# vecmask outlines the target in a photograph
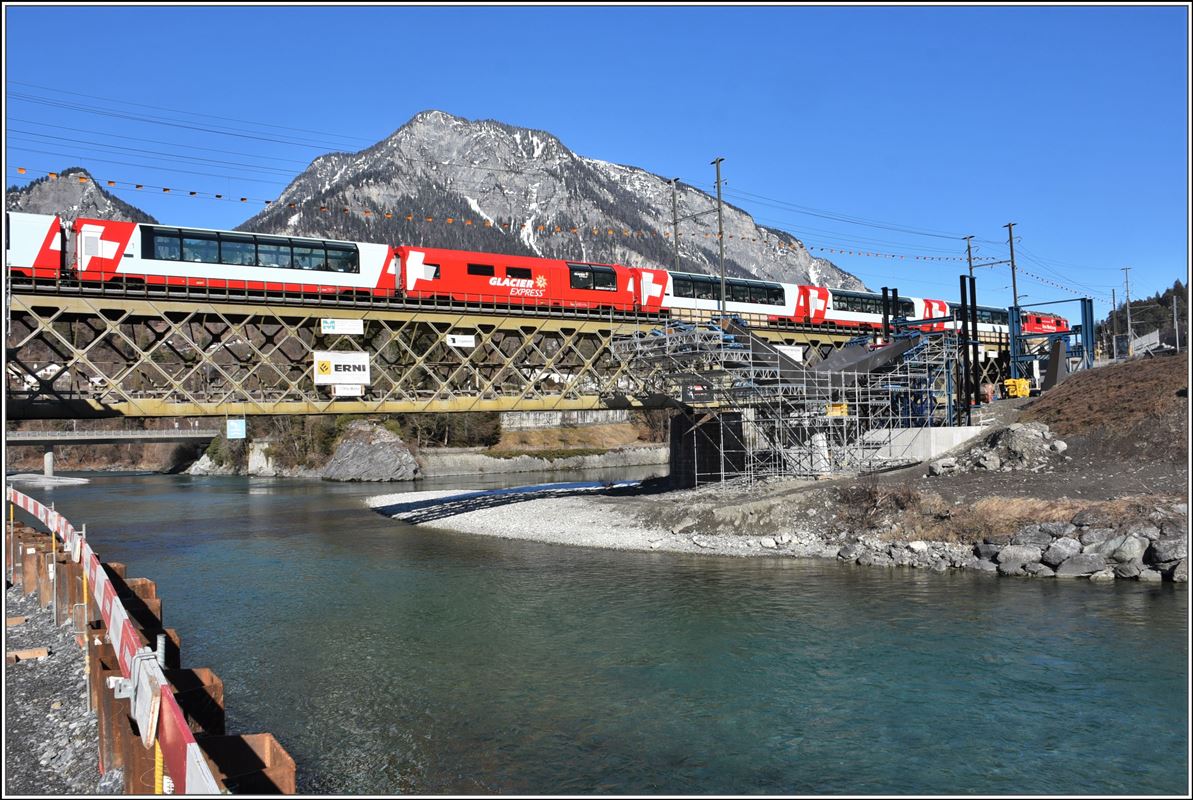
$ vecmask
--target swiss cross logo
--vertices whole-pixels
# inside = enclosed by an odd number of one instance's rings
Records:
[[[80,271],[88,271],[115,272],[125,249],[136,227],[136,223],[108,221],[87,221],[81,220],[77,223],[78,245],[78,267]]]

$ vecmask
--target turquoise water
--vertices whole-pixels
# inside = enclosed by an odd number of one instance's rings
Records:
[[[180,630],[184,666],[211,666],[225,683],[230,733],[272,732],[299,762],[299,791],[353,793],[1118,794],[1183,793],[1187,787],[1188,595],[1185,586],[999,579],[987,575],[865,568],[826,562],[622,553],[489,539],[403,526],[363,508],[362,498],[395,488],[300,481],[156,476],[97,476],[91,485],[32,491],[87,529],[103,559],[128,563],[129,575],[156,579],[167,625]],[[478,488],[485,482],[446,479],[413,488]],[[509,476],[527,484],[543,476]]]

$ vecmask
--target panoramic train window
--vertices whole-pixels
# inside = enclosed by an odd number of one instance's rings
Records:
[[[329,270],[342,273],[359,273],[359,264],[355,247],[327,243],[326,247],[327,257],[327,266]]]
[[[182,235],[182,261],[194,262],[218,263],[218,255],[219,245],[217,235],[213,233],[187,232]]]
[[[257,264],[262,267],[287,268],[292,268],[292,255],[289,241],[257,238]]]
[[[149,228],[143,228],[142,254],[151,254],[152,258],[162,260],[179,260],[181,256],[181,236],[179,230],[168,230]]]
[[[782,287],[776,286],[771,286],[767,288],[768,296],[768,303],[774,305],[784,305],[785,301],[784,291]]]
[[[255,266],[257,262],[255,243],[253,237],[245,235],[238,235],[222,234],[220,238],[220,263],[231,265]]]
[[[506,267],[506,276],[510,278],[519,279],[532,279],[532,272],[530,268],[510,267]]]
[[[686,278],[673,277],[672,295],[678,297],[694,297],[694,289],[692,281]]]
[[[467,265],[467,275],[494,277],[495,273],[495,269],[492,265],[476,264],[470,264]]]
[[[326,270],[326,252],[322,246],[302,245],[296,245],[292,247],[294,268],[306,270]]]
[[[735,281],[728,281],[726,290],[729,299],[738,302],[750,302],[750,289],[749,285]]]
[[[710,277],[694,277],[693,281],[697,299],[703,299],[716,300],[720,298],[720,282]]]

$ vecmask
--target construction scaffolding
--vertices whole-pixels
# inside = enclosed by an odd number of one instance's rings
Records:
[[[908,429],[955,425],[960,419],[955,395],[961,365],[958,355],[961,344],[955,333],[898,332],[880,346],[862,337],[815,363],[804,363],[800,352],[772,344],[751,333],[739,318],[730,317],[701,323],[674,322],[613,340],[610,348],[653,393],[669,395],[682,412],[672,420],[672,477],[677,485],[692,486],[734,478],[803,477],[872,472],[917,462],[906,453],[914,438]]]

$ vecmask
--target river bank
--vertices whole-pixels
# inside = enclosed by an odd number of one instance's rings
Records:
[[[95,713],[86,709],[84,657],[74,638],[71,626],[54,627],[51,609],[39,607],[36,594],[26,596],[10,584],[5,592],[6,617],[25,617],[25,621],[6,629],[6,651],[46,646],[50,655],[40,660],[19,661],[5,666],[5,795],[74,795],[119,794],[123,791],[123,776],[117,769],[100,778],[96,750],[97,730]]]
[[[784,481],[751,486],[731,483],[660,494],[649,486],[615,488],[551,486],[520,492],[417,492],[372,497],[366,502],[376,511],[406,523],[483,536],[608,549],[749,557],[836,559],[865,566],[924,568],[939,572],[956,569],[1035,577],[1084,577],[1094,581],[1131,578],[1142,581],[1187,583],[1187,504],[1166,502],[1151,506],[1142,520],[1137,513],[1114,526],[1107,504],[1090,503],[1067,521],[1026,524],[1000,539],[988,536],[977,542],[913,539],[895,529],[861,533],[834,524],[832,489],[817,489],[812,482]]]

